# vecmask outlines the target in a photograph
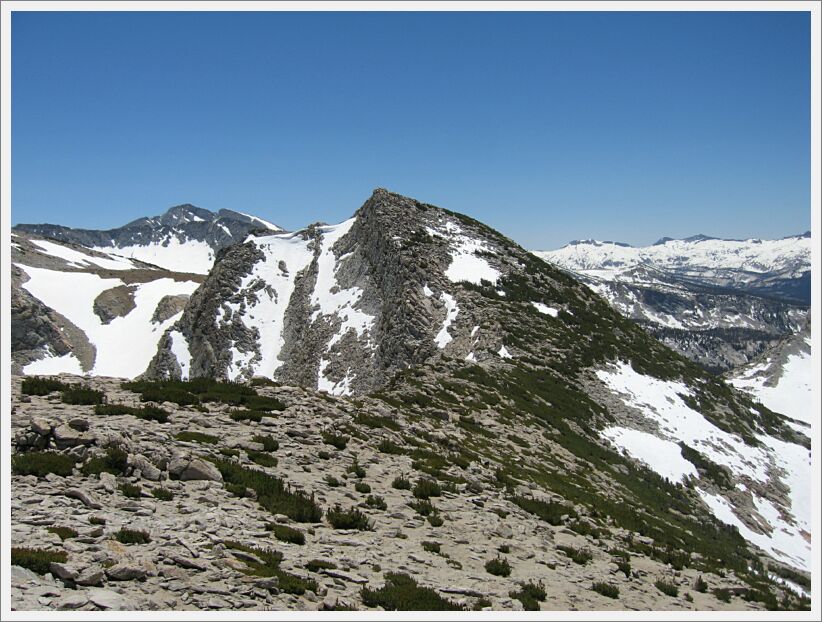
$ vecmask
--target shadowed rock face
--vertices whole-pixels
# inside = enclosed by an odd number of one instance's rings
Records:
[[[511,241],[474,220],[379,188],[348,222],[333,226],[315,225],[295,234],[257,238],[225,250],[218,258],[211,274],[190,302],[180,322],[172,329],[186,341],[191,359],[190,374],[233,379],[267,376],[284,382],[341,393],[360,393],[378,388],[395,373],[441,353],[436,336],[446,329],[448,341],[444,351],[456,356],[495,357],[503,344],[497,317],[480,295],[447,271],[465,261],[468,271],[464,276],[479,284],[480,275],[521,275],[530,256]],[[147,374],[151,377],[174,377],[179,373],[171,349],[173,340],[165,339]],[[283,319],[275,323],[264,312],[275,303]],[[266,347],[278,349],[275,362],[266,366]],[[265,332],[276,329],[276,340],[265,342]],[[454,300],[456,316],[448,320],[449,301]],[[301,248],[301,260],[294,260],[292,247]],[[283,286],[265,277],[273,273]],[[480,334],[474,329],[482,323],[486,327]]]

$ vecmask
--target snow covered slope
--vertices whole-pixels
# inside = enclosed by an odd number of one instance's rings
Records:
[[[257,217],[229,210],[221,210],[216,213],[187,204],[171,208],[160,216],[141,218],[119,228],[105,231],[76,229],[48,224],[38,225],[22,224],[15,226],[14,231],[24,232],[40,237],[78,244],[104,253],[108,252],[153,264],[171,271],[202,274],[207,274],[214,261],[217,251],[231,244],[243,241],[250,231],[256,230],[283,231],[280,227]]]
[[[602,437],[671,481],[687,483],[691,477],[699,494],[717,518],[738,528],[741,535],[779,560],[798,568],[811,570],[811,453],[809,448],[761,433],[756,435],[757,445],[746,442],[740,434],[721,428],[693,408],[694,391],[681,381],[662,380],[636,372],[629,364],[619,363],[598,371],[597,376],[628,406],[636,410],[641,417],[633,420],[633,427],[611,425],[602,431]],[[717,489],[709,479],[699,478],[698,468],[704,460],[725,470],[735,487],[732,491]],[[787,495],[773,497],[771,490],[787,488]],[[701,458],[693,462],[686,450],[697,453]]]
[[[80,373],[131,378],[144,372],[164,331],[180,317],[185,301],[199,285],[200,277],[175,273],[111,253],[100,252],[77,245],[35,238],[25,233],[12,234],[12,354],[15,368],[26,374]]]
[[[736,387],[749,393],[757,400],[773,411],[786,415],[801,422],[818,425],[820,421],[819,414],[812,411],[812,395],[813,379],[812,372],[810,327],[809,323],[795,335],[785,339],[779,344],[748,365],[729,374],[729,381]]]

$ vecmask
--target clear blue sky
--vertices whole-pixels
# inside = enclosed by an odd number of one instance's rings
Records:
[[[647,245],[662,236],[780,237],[810,229],[810,22],[807,13],[752,13],[145,13],[14,13],[12,23],[12,222],[50,222],[86,228],[111,228],[181,203],[251,212],[293,230],[314,221],[337,222],[349,216],[376,187],[384,187],[482,219],[529,248],[554,248],[584,236]]]

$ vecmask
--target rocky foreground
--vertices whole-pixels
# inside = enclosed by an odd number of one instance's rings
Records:
[[[763,603],[741,598],[748,588],[733,572],[707,573],[687,563],[665,562],[642,553],[653,541],[603,521],[590,519],[585,506],[570,507],[557,520],[545,520],[519,507],[529,500],[551,502],[552,494],[535,486],[504,487],[494,463],[484,459],[435,466],[437,455],[454,456],[455,421],[410,420],[375,398],[331,398],[306,389],[269,385],[257,387],[258,395],[280,401],[283,409],[258,418],[236,414],[248,412],[217,401],[182,407],[169,401],[159,404],[169,415],[167,422],[140,419],[131,414],[94,414],[100,407],[63,403],[60,392],[22,396],[20,377],[12,379],[12,427],[14,459],[49,449],[77,461],[69,474],[22,475],[18,461],[12,479],[12,545],[20,561],[23,549],[44,549],[60,557],[38,568],[11,567],[13,610],[303,610],[392,608],[426,608],[582,610],[676,610],[763,609]],[[265,509],[256,492],[225,479],[226,463],[278,477],[323,509],[322,518],[291,517]],[[137,393],[122,389],[119,378],[93,378],[89,386],[104,393],[107,403],[143,408]],[[334,528],[330,522],[336,505],[342,512],[354,508],[355,529]]]

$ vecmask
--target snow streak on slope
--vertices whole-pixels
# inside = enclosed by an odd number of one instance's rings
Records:
[[[191,294],[199,284],[191,281],[179,282],[169,278],[164,278],[135,285],[134,298],[135,308],[125,316],[115,318],[105,325],[93,310],[94,302],[98,295],[111,288],[125,284],[119,278],[102,278],[95,274],[76,272],[63,272],[31,267],[17,264],[30,278],[22,287],[46,305],[62,315],[85,333],[89,341],[96,349],[95,363],[89,374],[132,378],[144,372],[156,350],[158,342],[166,329],[179,319],[181,312],[161,323],[153,323],[151,319],[161,298],[170,295]],[[74,362],[66,358],[67,369],[74,369]]]
[[[62,259],[69,263],[73,267],[81,268],[98,267],[113,270],[127,270],[134,269],[139,267],[129,260],[106,251],[99,251],[106,254],[110,258],[103,258],[84,253],[72,248],[60,244],[45,240],[30,239],[31,243],[37,246],[43,252],[48,255]]]
[[[315,320],[321,315],[338,317],[342,322],[340,329],[328,343],[326,349],[327,351],[350,330],[354,330],[359,338],[373,326],[375,317],[355,308],[362,296],[363,290],[357,287],[341,289],[335,277],[340,263],[344,257],[338,259],[333,252],[333,247],[354,225],[356,218],[352,218],[337,225],[323,227],[319,230],[323,233],[321,250],[318,259],[316,284],[311,299],[311,304],[317,307],[310,319]]]
[[[548,306],[543,303],[537,302],[532,302],[532,304],[540,313],[549,315],[554,318],[558,317],[559,311],[558,309]]]
[[[449,243],[452,261],[445,272],[446,277],[453,282],[465,281],[480,285],[483,280],[496,284],[500,275],[499,271],[493,268],[484,257],[478,256],[478,252],[490,252],[488,245],[483,241],[472,238],[464,234],[462,228],[454,222],[449,221],[445,223],[444,230],[425,227],[429,235],[446,239]]]
[[[286,311],[293,293],[297,274],[310,264],[313,256],[306,240],[298,233],[267,236],[253,239],[253,243],[264,253],[265,259],[255,264],[240,286],[241,290],[256,289],[256,302],[248,301],[241,319],[245,326],[258,331],[261,360],[254,366],[253,374],[269,377],[284,363],[279,357],[284,343],[283,332]],[[228,377],[235,379],[249,362],[245,356],[234,361]],[[258,289],[252,286],[256,283],[264,285]]]
[[[435,337],[434,340],[440,349],[444,348],[453,338],[448,331],[448,328],[457,316],[459,309],[454,297],[442,291],[441,298],[446,307],[446,316],[443,322],[441,329]]]
[[[169,236],[161,243],[153,242],[146,245],[136,245],[121,247],[93,247],[96,251],[120,255],[159,266],[168,270],[185,273],[208,274],[214,262],[214,251],[205,241],[189,240],[182,242],[175,236]]]
[[[659,443],[652,449],[646,436],[637,435],[638,431],[615,427],[606,428],[602,433],[604,437],[665,477],[690,475],[689,469],[683,467],[681,452],[677,442],[682,441],[716,463],[729,467],[738,480],[745,484],[773,485],[773,478],[779,478],[790,490],[790,504],[779,512],[768,509],[768,501],[754,494],[752,500],[755,506],[764,510],[758,513],[771,530],[770,534],[754,539],[741,530],[742,535],[781,560],[802,568],[809,567],[811,549],[805,534],[810,533],[810,452],[803,447],[766,436],[757,436],[762,446],[750,447],[738,436],[719,429],[686,404],[680,396],[688,396],[692,394],[684,383],[661,380],[635,372],[628,363],[619,364],[596,372],[597,376],[628,405],[635,407],[645,416],[649,425],[658,429],[655,435],[668,443]],[[740,519],[735,515],[731,520],[729,502],[706,497],[702,495],[718,519],[733,524]]]
[[[191,356],[189,347],[185,337],[180,331],[169,331],[169,337],[171,340],[171,351],[177,360],[181,370],[181,379],[187,380],[189,377],[191,362]]]
[[[810,338],[806,338],[808,350],[789,355],[781,370],[775,385],[768,381],[768,370],[771,359],[763,363],[746,368],[737,376],[731,378],[730,382],[736,387],[749,393],[762,404],[773,411],[810,424],[819,422],[818,412],[815,418],[812,411],[812,390],[813,380],[810,347]]]
[[[254,216],[241,212],[235,212],[247,217],[256,222],[258,222],[264,226],[272,231],[282,231],[284,230],[280,227],[261,218]]]

